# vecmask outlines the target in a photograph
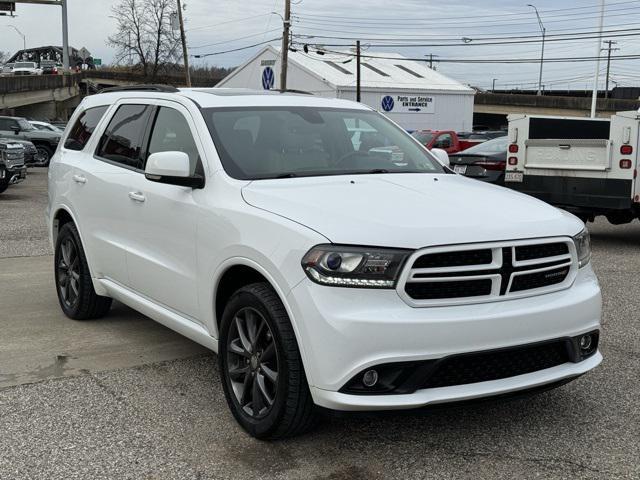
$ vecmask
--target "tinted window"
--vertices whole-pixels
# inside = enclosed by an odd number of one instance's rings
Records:
[[[19,125],[18,124],[14,119],[6,118],[0,118],[0,130],[11,130],[13,126],[14,127]]]
[[[432,134],[433,133],[416,131],[411,134],[411,135],[424,145],[426,145],[432,141],[434,135]]]
[[[101,106],[85,110],[76,121],[69,133],[64,145],[65,148],[78,151],[83,149],[88,142],[94,130],[107,109],[107,106]],[[36,127],[44,130],[47,127],[35,125]]]
[[[440,135],[434,144],[433,148],[439,148],[443,149],[450,148],[452,144],[452,137],[450,134],[446,133]]]
[[[190,160],[191,170],[191,174],[195,173],[199,157],[196,145],[187,122],[181,113],[176,110],[171,108],[161,107],[158,111],[151,136],[148,150],[148,154],[170,151],[180,151],[188,154]]]
[[[379,173],[442,173],[443,169],[426,150],[415,143],[407,134],[378,113],[364,110],[325,109],[308,107],[295,108],[279,107],[260,108],[228,108],[204,109],[203,114],[214,139],[224,167],[228,174],[238,179],[262,179],[284,177]]]
[[[143,169],[144,158],[142,144],[148,117],[152,107],[147,105],[122,105],[116,111],[100,141],[98,155],[105,159],[138,169]]]

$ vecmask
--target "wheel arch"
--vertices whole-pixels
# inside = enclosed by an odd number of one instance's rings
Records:
[[[312,385],[309,371],[306,367],[308,359],[297,323],[287,299],[289,289],[285,290],[281,286],[265,267],[252,260],[244,257],[235,257],[229,259],[222,264],[218,270],[219,273],[214,280],[213,305],[213,320],[215,331],[211,333],[219,340],[220,323],[223,311],[227,301],[235,291],[245,285],[257,282],[266,282],[273,288],[285,308],[295,334],[308,382]]]

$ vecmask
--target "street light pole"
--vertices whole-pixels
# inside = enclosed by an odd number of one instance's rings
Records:
[[[26,38],[24,34],[16,27],[12,25],[6,25],[6,27],[12,28],[22,37],[23,41],[23,50],[26,50]]]
[[[495,93],[495,84],[497,79],[495,78],[493,78],[492,81],[492,93]]]
[[[532,4],[527,4],[527,6],[532,7],[535,11],[535,12],[539,25],[542,35],[542,39],[541,54],[539,74],[539,78],[537,95],[539,96],[542,95],[542,77],[544,56],[544,52],[546,29],[544,26],[540,16],[537,8]]]

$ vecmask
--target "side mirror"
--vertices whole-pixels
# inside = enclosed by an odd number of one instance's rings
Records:
[[[204,188],[204,178],[199,175],[192,175],[191,171],[189,158],[186,153],[178,151],[156,152],[148,157],[145,169],[145,176],[147,180],[155,182],[194,188]]]
[[[19,126],[18,125],[14,125],[10,127],[13,132],[17,135],[21,130]]]
[[[450,166],[450,162],[448,153],[444,150],[437,148],[432,148],[430,151],[442,164],[448,167]]]

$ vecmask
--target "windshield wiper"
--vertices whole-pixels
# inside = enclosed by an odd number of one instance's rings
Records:
[[[373,169],[366,172],[366,173],[371,174],[380,174],[389,173],[389,170],[380,168],[376,169]]]
[[[292,178],[297,177],[297,174],[290,172],[286,173],[283,173],[276,176],[275,178],[279,179],[282,178]]]

